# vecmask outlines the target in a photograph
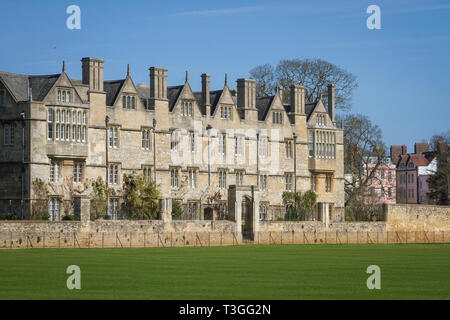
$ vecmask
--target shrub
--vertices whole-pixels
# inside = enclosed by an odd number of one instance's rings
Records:
[[[63,216],[62,219],[63,220],[67,220],[71,221],[69,220],[74,220],[74,216],[71,214],[67,214]]]
[[[172,204],[172,210],[171,215],[172,213],[172,219],[175,220],[180,220],[183,213],[183,210],[179,202],[177,201],[173,201]]]
[[[3,213],[5,214],[0,214],[0,220],[18,220],[18,218],[16,214],[14,213]]]

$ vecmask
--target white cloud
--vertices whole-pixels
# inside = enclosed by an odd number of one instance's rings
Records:
[[[169,15],[169,17],[192,16],[202,16],[225,15],[234,14],[247,13],[261,11],[265,11],[275,8],[271,6],[253,6],[249,7],[227,8],[219,9],[190,11],[180,12]]]

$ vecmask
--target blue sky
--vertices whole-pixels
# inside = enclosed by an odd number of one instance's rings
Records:
[[[130,62],[132,75],[136,84],[148,81],[148,66],[163,66],[169,69],[168,80],[170,86],[184,82],[185,70],[189,70],[191,87],[200,91],[200,73],[205,72],[211,74],[211,89],[222,89],[225,71],[233,87],[237,78],[248,76],[248,71],[256,65],[266,63],[276,64],[280,59],[303,58],[321,58],[340,66],[356,76],[360,87],[354,93],[353,111],[365,114],[382,129],[386,144],[406,144],[412,153],[414,141],[428,140],[433,134],[450,131],[450,0],[332,1],[325,0],[307,1],[137,1],[3,1],[0,22],[3,43],[0,53],[0,70],[19,73],[35,74],[60,73],[62,59],[66,60],[67,70],[71,77],[81,78],[81,58],[87,56],[99,57],[105,60],[104,79],[122,79],[126,73],[126,64]],[[66,8],[73,3],[81,7],[81,30],[66,29]],[[370,30],[366,28],[367,8],[371,3],[381,7],[381,30]]]

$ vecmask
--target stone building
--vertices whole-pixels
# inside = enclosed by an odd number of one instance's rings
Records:
[[[0,212],[14,212],[22,218],[29,218],[33,203],[37,196],[32,186],[37,178],[48,184],[48,208],[52,220],[60,220],[67,197],[89,195],[92,181],[99,177],[106,179],[115,192],[109,199],[109,210],[112,217],[116,217],[121,201],[122,174],[134,172],[143,173],[147,179],[156,179],[163,197],[178,200],[192,213],[192,218],[222,218],[227,214],[229,185],[255,186],[260,198],[259,215],[262,219],[275,219],[285,214],[281,196],[284,191],[304,191],[312,189],[318,193],[316,220],[339,219],[344,203],[343,156],[343,130],[336,124],[334,106],[334,85],[328,85],[326,108],[322,100],[305,102],[305,89],[299,85],[292,85],[289,104],[283,104],[280,88],[273,97],[256,98],[255,81],[251,79],[237,79],[237,90],[230,88],[226,76],[223,89],[210,91],[210,75],[201,74],[201,92],[192,92],[187,72],[184,85],[167,86],[167,68],[150,67],[150,83],[136,86],[128,68],[125,79],[105,81],[103,77],[104,61],[97,58],[82,58],[82,80],[71,79],[66,72],[64,62],[61,73],[39,76],[0,72],[0,177]],[[213,209],[211,202],[213,198],[220,204]]]

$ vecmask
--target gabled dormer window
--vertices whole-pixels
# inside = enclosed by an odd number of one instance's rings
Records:
[[[230,106],[221,106],[220,109],[220,119],[231,120],[231,113],[232,107]]]
[[[192,102],[183,101],[181,104],[181,109],[183,116],[192,116],[193,114],[192,106]]]
[[[58,102],[69,103],[71,102],[71,90],[69,89],[57,89],[57,100]]]
[[[123,95],[122,98],[122,108],[125,109],[135,109],[136,107],[136,97],[134,96],[127,95]]]
[[[278,124],[282,124],[283,122],[283,116],[282,112],[276,111],[275,111],[272,113],[273,117],[273,123]]]

